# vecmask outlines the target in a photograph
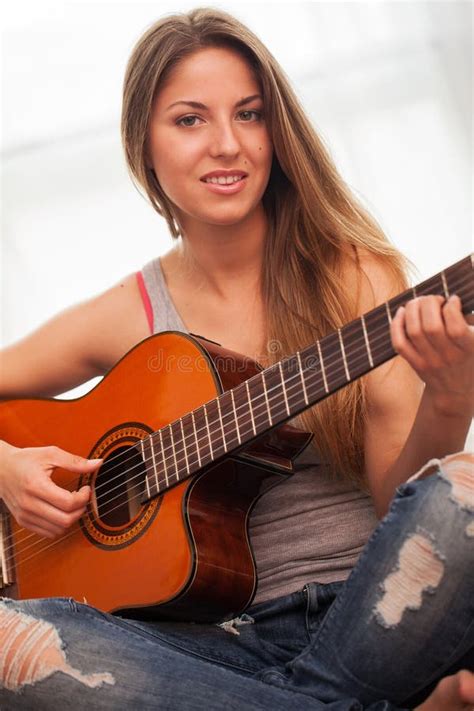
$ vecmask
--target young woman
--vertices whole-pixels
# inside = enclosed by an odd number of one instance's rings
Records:
[[[400,356],[302,415],[300,424],[315,433],[316,445],[301,456],[295,475],[260,498],[249,525],[260,580],[256,597],[247,614],[221,625],[134,621],[108,615],[69,599],[0,602],[0,705],[2,709],[97,708],[232,709],[388,709],[419,706],[424,711],[470,708],[474,697],[474,599],[472,567],[474,560],[472,459],[462,451],[472,415],[474,335],[462,315],[459,297],[414,299],[393,318],[390,334]],[[305,116],[276,61],[252,33],[233,18],[212,10],[198,10],[159,21],[142,37],[133,51],[125,77],[122,131],[130,173],[169,226],[176,243],[170,251],[98,297],[66,311],[2,353],[1,397],[52,396],[107,371],[133,346],[153,332],[168,329],[191,331],[269,365],[400,292],[405,286],[404,261],[347,189]],[[91,489],[67,492],[50,480],[55,466],[86,474],[99,465],[55,447],[20,449],[3,442],[0,475],[0,495],[19,524],[48,539],[60,536],[83,515]],[[430,459],[434,465],[405,484]]]

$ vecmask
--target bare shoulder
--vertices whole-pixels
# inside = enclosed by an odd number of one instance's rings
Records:
[[[395,271],[384,257],[375,254],[363,249],[358,249],[354,255],[348,256],[342,262],[342,276],[349,292],[354,294],[355,306],[358,313],[362,314],[395,296],[405,288],[405,282]]]
[[[63,310],[24,338],[3,350],[1,354],[0,383],[0,397],[51,396],[57,395],[106,372],[131,348],[150,334],[149,328],[135,274],[130,274],[99,295]]]
[[[150,335],[150,331],[142,299],[135,274],[130,274],[102,293],[88,301],[83,305],[95,333],[101,336],[93,346],[88,355],[89,361],[102,371],[106,371],[113,365],[129,350],[140,341]]]

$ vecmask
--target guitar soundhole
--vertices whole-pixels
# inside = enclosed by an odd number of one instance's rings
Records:
[[[112,527],[119,527],[128,524],[130,520],[136,517],[141,508],[140,500],[143,494],[146,470],[142,458],[134,448],[126,446],[115,449],[105,460],[100,469],[95,484],[95,499],[97,514],[103,523]]]

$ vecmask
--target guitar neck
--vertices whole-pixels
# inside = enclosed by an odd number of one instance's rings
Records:
[[[435,294],[447,299],[452,293],[460,296],[464,314],[474,310],[473,259],[472,254],[436,275],[379,306],[297,353],[280,361],[139,442],[147,467],[144,500],[150,499],[225,455],[235,452],[271,429],[282,424],[395,356],[390,337],[390,323],[398,308],[414,297]],[[184,452],[184,457],[176,458],[176,451]]]

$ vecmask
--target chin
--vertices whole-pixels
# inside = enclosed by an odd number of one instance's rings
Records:
[[[254,216],[256,207],[252,206],[249,210],[235,210],[230,212],[228,208],[220,215],[215,213],[204,217],[203,220],[209,224],[225,227],[235,226],[244,223]]]

